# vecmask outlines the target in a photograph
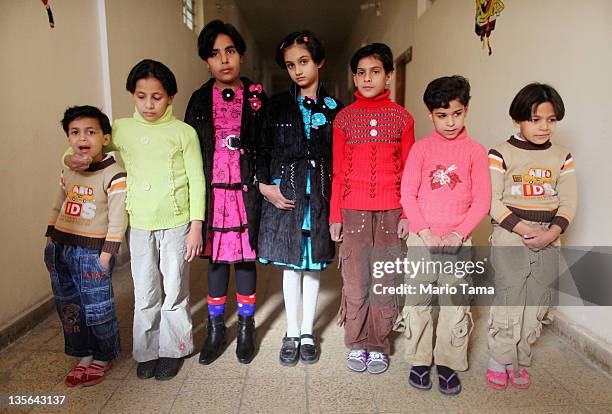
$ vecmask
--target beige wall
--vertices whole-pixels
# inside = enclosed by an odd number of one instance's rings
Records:
[[[182,16],[181,0],[105,0],[106,10],[110,72],[110,81],[114,118],[132,116],[134,109],[133,102],[125,87],[127,76],[132,67],[142,59],[148,58],[160,61],[172,70],[177,80],[178,92],[173,105],[177,118],[183,119],[187,103],[191,95],[208,77],[208,70],[197,54],[197,38],[199,27],[196,33],[183,24]]]
[[[66,0],[52,3],[56,26],[53,30],[49,28],[45,9],[39,1],[2,1],[0,19],[0,49],[2,53],[2,74],[0,78],[2,124],[1,135],[4,148],[1,152],[2,174],[1,180],[5,193],[0,222],[3,238],[0,260],[2,275],[0,279],[0,330],[43,301],[50,297],[50,281],[42,260],[45,230],[51,204],[57,189],[60,171],[59,158],[66,145],[66,138],[58,122],[67,106],[79,104],[103,105],[103,94],[101,84],[101,62],[98,37],[98,18],[96,1]]]
[[[507,138],[515,130],[507,113],[512,98],[521,87],[532,81],[547,82],[556,87],[566,103],[566,118],[559,124],[554,141],[570,148],[575,158],[578,173],[580,205],[575,221],[564,237],[565,245],[612,245],[612,221],[607,212],[612,201],[612,192],[605,183],[607,158],[612,152],[612,146],[605,123],[612,111],[609,96],[612,91],[612,82],[609,69],[612,65],[612,51],[608,42],[612,35],[612,3],[606,0],[591,0],[579,2],[568,0],[521,0],[505,1],[506,7],[499,18],[491,39],[493,54],[489,57],[474,32],[474,0],[437,0],[416,20],[416,11],[419,1],[383,2],[383,15],[378,19],[371,17],[367,24],[357,23],[358,30],[351,35],[351,53],[362,40],[387,42],[397,54],[408,46],[413,45],[413,62],[408,66],[407,85],[407,108],[415,115],[417,137],[422,137],[432,129],[422,101],[422,94],[428,82],[438,76],[460,74],[470,79],[472,86],[472,99],[468,121],[470,134],[489,148]],[[612,308],[594,307],[566,307],[559,310],[608,341],[612,343]],[[478,230],[479,240],[484,241],[489,229],[486,222]]]

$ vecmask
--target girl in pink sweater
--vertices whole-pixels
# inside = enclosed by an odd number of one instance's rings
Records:
[[[489,211],[491,190],[486,149],[468,136],[464,123],[468,109],[470,86],[467,80],[460,76],[438,78],[429,84],[423,97],[434,125],[434,131],[414,145],[408,156],[401,185],[401,203],[409,221],[408,260],[427,264],[418,271],[406,274],[406,284],[414,286],[414,290],[408,292],[401,320],[408,343],[407,354],[412,366],[408,383],[419,389],[431,389],[429,374],[432,358],[437,368],[440,392],[449,396],[461,392],[461,384],[455,370],[467,370],[468,335],[471,318],[467,289],[469,276],[463,270],[466,262],[471,261],[471,233]],[[432,296],[438,292],[440,308],[435,348],[433,344]]]

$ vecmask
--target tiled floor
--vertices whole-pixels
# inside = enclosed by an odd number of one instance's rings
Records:
[[[239,364],[234,357],[235,336],[233,327],[229,330],[231,343],[224,355],[211,366],[197,364],[197,355],[186,360],[179,375],[171,381],[137,380],[135,373],[135,364],[131,358],[132,288],[128,265],[115,272],[114,281],[121,331],[123,353],[115,362],[107,380],[93,387],[69,389],[63,385],[62,378],[75,362],[63,354],[63,341],[57,316],[53,314],[19,341],[0,353],[0,395],[67,395],[67,403],[60,408],[36,407],[35,411],[46,412],[112,413],[116,412],[137,413],[257,413],[290,413],[313,412],[329,413],[472,412],[553,413],[612,413],[612,380],[576,353],[552,333],[545,331],[535,349],[534,365],[530,372],[535,382],[529,390],[494,391],[486,385],[483,374],[486,366],[486,347],[485,338],[486,308],[474,309],[476,325],[470,343],[470,370],[461,375],[465,389],[458,397],[444,397],[435,389],[424,392],[412,389],[407,383],[408,366],[403,360],[404,340],[397,335],[394,340],[394,349],[389,372],[378,376],[348,372],[344,365],[343,331],[334,324],[339,300],[340,278],[335,266],[324,273],[315,330],[321,336],[322,354],[319,363],[311,366],[281,367],[277,361],[280,341],[285,332],[280,271],[272,267],[260,267],[257,296],[258,355],[250,365]],[[201,347],[204,335],[203,322],[206,316],[206,265],[201,261],[192,268],[191,285],[196,347]],[[229,325],[236,322],[235,305],[228,306]],[[28,411],[31,407],[8,408],[5,404],[0,411]]]

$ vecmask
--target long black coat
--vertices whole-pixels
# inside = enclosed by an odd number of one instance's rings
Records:
[[[256,249],[259,230],[262,197],[255,180],[257,143],[260,138],[263,115],[266,105],[267,99],[264,93],[251,93],[248,88],[254,83],[246,78],[241,78],[243,85],[243,102],[240,133],[240,148],[242,153],[240,159],[240,172],[243,189],[243,195],[248,225],[249,241],[252,249]],[[215,79],[211,79],[192,94],[186,110],[185,122],[193,127],[197,132],[199,138],[202,153],[204,172],[207,184],[206,199],[206,220],[203,224],[202,228],[204,244],[206,243],[208,228],[212,220],[212,212],[213,200],[211,187],[212,177],[213,158],[215,143],[215,134],[213,120],[213,111],[212,92]],[[252,108],[251,103],[248,98],[258,97],[261,104],[257,110]]]
[[[262,183],[271,184],[274,179],[280,178],[280,190],[284,197],[296,202],[293,210],[280,210],[264,199],[262,206],[262,214],[257,255],[268,260],[290,264],[299,265],[301,260],[302,236],[302,228],[305,205],[308,201],[306,194],[307,171],[314,162],[314,168],[311,172],[311,193],[309,198],[311,209],[312,261],[317,262],[327,262],[333,260],[335,253],[335,247],[330,237],[328,224],[331,188],[333,121],[336,115],[342,108],[341,102],[330,96],[321,85],[317,94],[317,102],[310,114],[322,113],[326,119],[325,124],[311,128],[309,141],[306,136],[303,118],[297,102],[298,88],[294,83],[289,91],[273,96],[268,105],[257,158],[257,178]],[[336,104],[333,109],[326,105],[331,97]]]

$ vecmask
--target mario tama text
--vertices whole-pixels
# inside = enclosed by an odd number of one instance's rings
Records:
[[[457,285],[435,285],[428,283],[415,285],[401,284],[398,286],[385,286],[381,284],[374,284],[372,287],[372,292],[377,295],[463,295],[495,295],[495,289],[491,286],[474,286],[468,283],[461,283]]]

